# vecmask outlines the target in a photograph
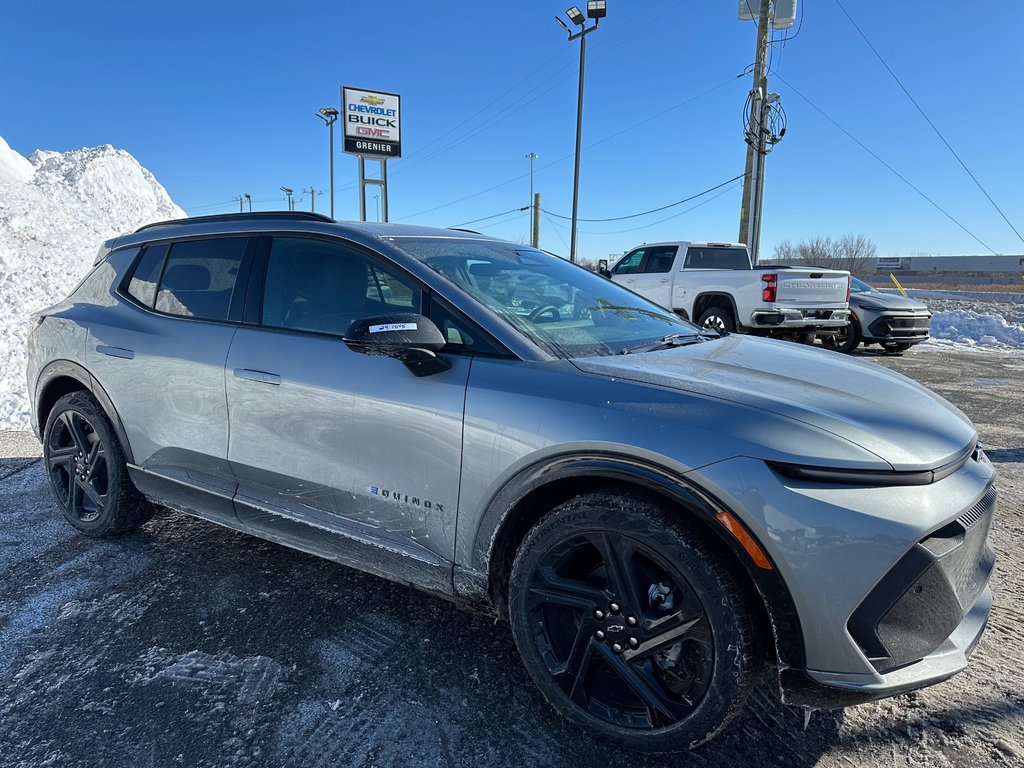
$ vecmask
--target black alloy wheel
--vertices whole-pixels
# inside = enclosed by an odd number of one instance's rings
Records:
[[[860,345],[862,338],[857,321],[851,317],[850,323],[837,331],[834,335],[823,337],[822,342],[824,347],[843,353],[850,353]]]
[[[742,705],[755,672],[754,639],[744,595],[732,574],[696,532],[647,499],[593,494],[575,499],[552,513],[530,532],[516,559],[511,585],[510,611],[515,639],[531,675],[553,706],[595,735],[626,747],[651,752],[693,747],[714,736]]]
[[[43,459],[52,493],[66,520],[83,533],[98,536],[120,533],[138,528],[152,517],[154,510],[134,486],[128,476],[124,454],[105,413],[89,392],[79,391],[66,395],[57,401],[50,413],[43,434]]]

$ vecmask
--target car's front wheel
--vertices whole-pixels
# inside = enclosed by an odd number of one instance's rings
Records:
[[[52,493],[66,520],[77,529],[89,535],[100,536],[122,533],[138,528],[152,517],[154,508],[137,490],[128,476],[124,454],[108,418],[94,397],[88,392],[81,391],[68,394],[58,400],[49,414],[43,435],[43,459]]]
[[[655,752],[692,748],[712,738],[743,706],[759,662],[748,597],[737,578],[696,526],[652,499],[643,496],[594,492],[573,499],[550,512],[528,533],[515,558],[510,584],[509,606],[514,638],[530,675],[554,708],[595,736],[630,749]]]

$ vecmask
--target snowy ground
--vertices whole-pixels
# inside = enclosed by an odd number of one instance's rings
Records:
[[[350,569],[177,514],[162,514],[135,534],[112,540],[89,540],[61,522],[49,499],[34,438],[24,433],[0,433],[0,646],[0,765],[18,768],[41,766],[355,766],[580,767],[624,765],[657,768],[679,765],[825,767],[1024,765],[1024,638],[1021,600],[1024,584],[1024,356],[920,346],[899,357],[865,356],[915,377],[954,402],[974,420],[999,473],[1000,504],[993,538],[999,557],[993,579],[995,605],[992,620],[968,670],[946,683],[909,695],[836,713],[816,712],[805,730],[803,712],[780,706],[765,680],[728,731],[693,755],[667,758],[630,755],[592,742],[553,713],[533,687],[518,660],[506,624],[461,612],[449,603]]]

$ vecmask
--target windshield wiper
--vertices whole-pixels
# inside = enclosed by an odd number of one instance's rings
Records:
[[[703,342],[709,338],[714,338],[695,333],[677,333],[664,336],[660,340],[652,342],[648,342],[630,347],[624,348],[620,351],[620,355],[630,354],[638,350],[649,351],[654,351],[658,349],[680,346]]]

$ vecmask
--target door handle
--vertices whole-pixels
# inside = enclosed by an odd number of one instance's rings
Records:
[[[131,350],[123,348],[100,345],[96,345],[96,351],[102,354],[114,357],[130,360],[134,358],[134,352]]]
[[[276,374],[252,369],[234,368],[234,376],[238,378],[257,382],[275,385],[280,385],[281,381],[280,376]]]
[[[659,279],[659,284],[666,284],[670,282],[671,281],[667,278],[662,278],[664,279]]]

